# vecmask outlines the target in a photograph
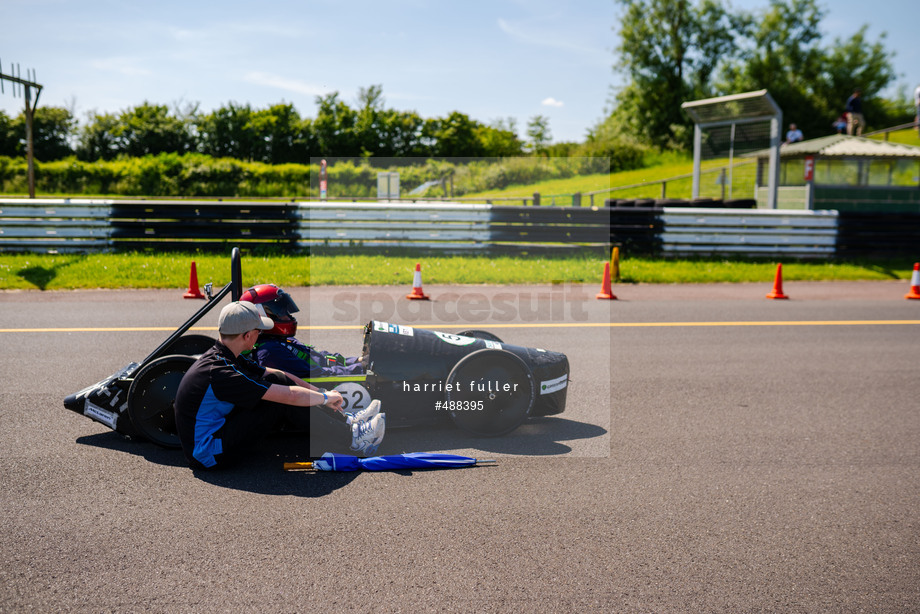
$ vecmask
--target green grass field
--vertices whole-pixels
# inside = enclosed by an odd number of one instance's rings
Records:
[[[309,256],[265,255],[244,255],[242,263],[244,284],[271,283],[292,287],[328,285],[401,285],[410,289],[415,263],[422,263],[423,284],[548,284],[562,282],[600,284],[605,260],[601,257],[586,255],[548,256],[483,256],[331,254]],[[200,286],[211,281],[217,289],[230,280],[228,255],[182,254],[134,254],[58,255],[0,254],[0,290],[59,290],[105,288],[188,288],[191,261],[195,261]],[[770,282],[775,274],[776,262],[714,259],[672,260],[629,258],[620,261],[621,283]],[[796,262],[787,260],[783,265],[784,280],[876,280],[909,279],[913,263],[906,261],[824,262]]]
[[[692,192],[692,180],[689,176],[693,170],[693,159],[687,155],[663,155],[646,168],[609,174],[600,174],[545,181],[534,184],[511,186],[502,190],[495,190],[464,195],[464,199],[530,198],[536,191],[541,194],[544,204],[552,204],[552,196],[557,196],[556,205],[571,205],[571,195],[575,193],[589,194],[593,192],[606,191],[595,197],[595,206],[603,206],[605,198],[661,198],[661,181],[669,180],[666,189],[666,198],[690,199]],[[733,198],[750,198],[753,193],[754,177],[754,163],[746,159],[736,159],[734,163],[733,180]],[[710,171],[728,166],[728,159],[706,160],[700,165],[703,171],[701,197],[721,197],[721,185],[717,183],[718,174]],[[583,198],[582,206],[588,205],[588,198]],[[497,199],[494,204],[502,204]]]

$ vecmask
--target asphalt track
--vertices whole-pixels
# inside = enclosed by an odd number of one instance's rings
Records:
[[[596,301],[594,286],[424,288],[436,301],[424,308],[404,305],[405,288],[291,289],[304,311],[300,334],[323,348],[360,352],[360,327],[367,316],[451,331],[484,327],[512,343],[563,351],[572,359],[572,382],[565,414],[533,420],[505,439],[471,439],[450,428],[392,431],[381,452],[438,449],[498,459],[495,467],[443,471],[346,474],[284,473],[281,462],[304,457],[302,443],[290,437],[266,440],[247,467],[216,474],[194,474],[177,452],[126,439],[62,407],[63,397],[145,356],[201,303],[181,300],[181,291],[0,292],[0,522],[0,611],[121,612],[244,611],[517,612],[920,612],[920,301],[906,301],[904,282],[790,283],[784,285],[790,301],[766,301],[764,285],[615,286],[618,302]],[[216,323],[216,311],[199,324],[206,331]]]

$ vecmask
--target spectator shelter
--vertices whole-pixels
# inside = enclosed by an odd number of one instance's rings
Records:
[[[682,103],[682,108],[694,122],[694,159],[692,197],[697,200],[700,195],[701,163],[703,159],[728,158],[728,167],[730,174],[733,168],[734,156],[749,153],[767,146],[768,165],[766,198],[768,208],[776,208],[776,198],[779,181],[779,151],[781,140],[782,111],[766,90],[750,92]],[[729,174],[728,183],[732,184],[732,178]]]
[[[781,146],[780,152],[778,202],[777,207],[785,209],[832,209],[840,211],[879,212],[897,213],[920,212],[920,147],[838,134]],[[749,155],[757,158],[755,190],[758,208],[772,208],[764,178],[769,176],[771,150],[762,150]]]

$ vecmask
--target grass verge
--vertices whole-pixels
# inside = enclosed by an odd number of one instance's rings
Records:
[[[573,254],[561,256],[522,255],[492,256],[346,253],[305,256],[246,254],[242,261],[244,284],[273,283],[287,287],[329,285],[411,285],[415,263],[422,263],[424,284],[545,284],[563,281],[601,284],[604,257],[587,254]],[[80,255],[0,254],[0,290],[58,290],[104,288],[188,288],[191,261],[195,261],[199,285],[212,281],[217,289],[230,280],[229,255],[203,253],[175,254],[126,253]],[[628,258],[620,261],[621,283],[646,283],[765,282],[773,280],[777,261],[708,259],[668,260],[648,258]],[[910,279],[913,263],[906,260],[843,262],[792,261],[784,259],[783,281],[810,280],[877,280]]]

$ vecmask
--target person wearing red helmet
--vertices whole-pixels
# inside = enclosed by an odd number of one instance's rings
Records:
[[[300,378],[281,370],[260,366],[243,354],[252,349],[261,331],[269,330],[275,325],[256,304],[237,300],[225,306],[221,311],[218,325],[219,337],[214,346],[199,357],[183,376],[177,391],[174,406],[177,433],[183,450],[191,466],[196,469],[222,468],[235,462],[261,437],[280,428],[292,428],[309,433],[312,457],[315,440],[324,447],[348,448],[360,454],[371,455],[383,440],[385,416],[379,412],[379,405],[367,409],[348,424],[342,415],[344,398],[336,391],[322,391]]]
[[[358,357],[345,357],[340,354],[320,350],[296,340],[297,321],[293,314],[300,311],[292,298],[284,290],[273,284],[262,284],[250,288],[241,295],[240,300],[247,301],[262,307],[265,313],[274,323],[274,327],[270,330],[263,331],[253,350],[253,357],[262,366],[280,369],[302,378],[309,378],[356,375],[365,373],[365,367]]]

